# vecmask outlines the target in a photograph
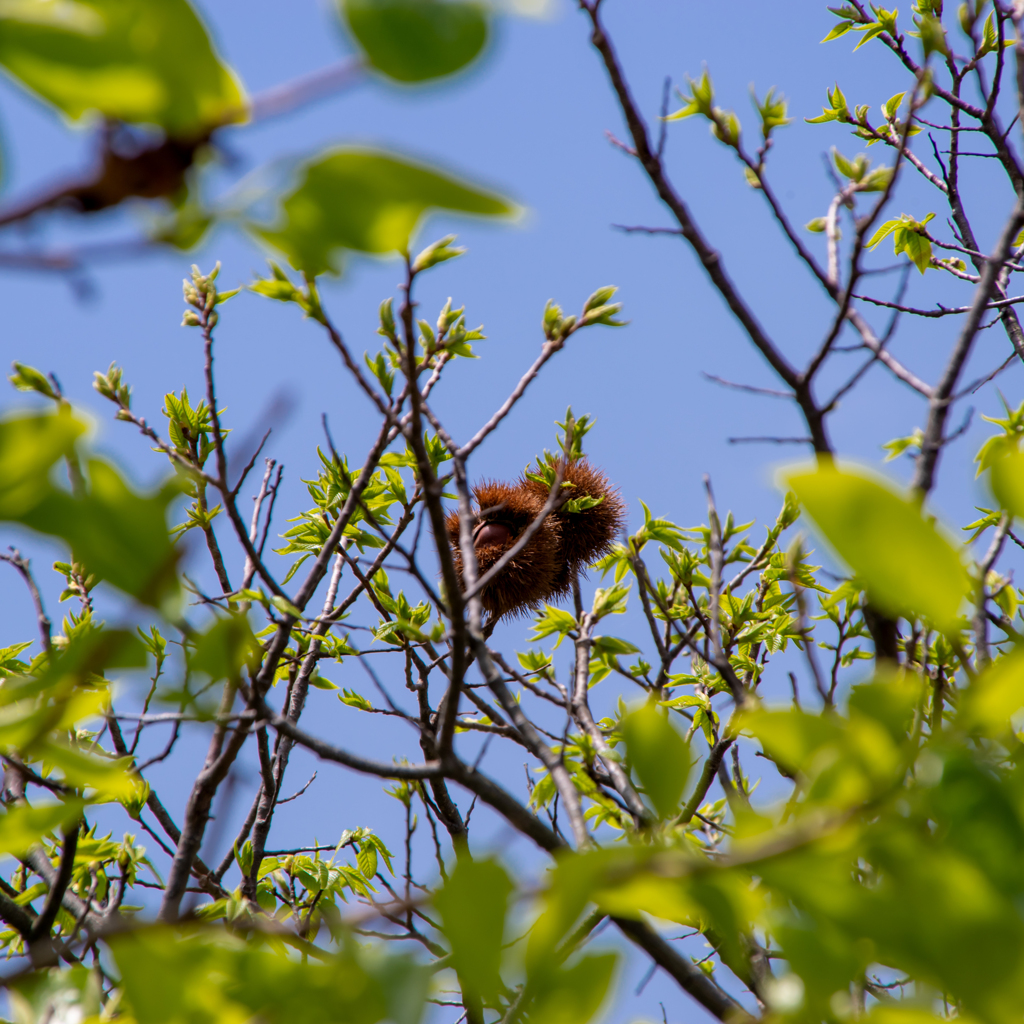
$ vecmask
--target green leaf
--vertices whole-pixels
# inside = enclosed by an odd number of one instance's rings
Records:
[[[377,852],[373,844],[364,843],[360,845],[357,855],[357,864],[364,877],[372,880],[376,874],[377,870]]]
[[[905,252],[922,274],[929,268],[932,252],[931,241],[921,234],[909,230],[903,232],[902,243],[899,247],[901,251]]]
[[[13,374],[9,375],[8,379],[17,390],[27,392],[36,392],[52,400],[59,400],[59,396],[55,390],[53,384],[45,375],[35,368],[15,361],[12,364]]]
[[[339,5],[346,23],[373,67],[394,80],[405,83],[419,82],[450,75],[471,63],[483,49],[488,37],[487,7],[482,3],[451,0],[341,0]]]
[[[0,853],[22,856],[45,835],[72,822],[81,815],[86,802],[80,798],[70,797],[60,803],[43,803],[32,806],[24,805],[10,807],[0,814]]]
[[[866,43],[881,34],[885,29],[883,25],[877,23],[866,27],[863,31],[863,35],[861,39],[854,48],[854,52]]]
[[[350,250],[375,254],[407,251],[413,233],[428,210],[445,209],[479,216],[506,217],[516,212],[514,206],[504,199],[429,168],[386,153],[353,149],[334,149],[316,157],[299,168],[299,184],[284,198],[279,226],[272,229],[251,227],[256,234],[285,253],[293,266],[311,276],[338,269],[338,250]]]
[[[1024,518],[1024,454],[1014,447],[1009,446],[1015,443],[1011,441],[991,463],[990,484],[992,491],[1000,506],[1017,518]]]
[[[92,755],[63,743],[47,740],[35,745],[33,749],[33,757],[41,757],[45,764],[59,768],[62,772],[67,783],[78,788],[92,788],[100,798],[108,800],[130,800],[141,788],[139,779],[131,772],[132,758],[125,758],[113,760]]]
[[[280,595],[274,595],[269,598],[270,604],[280,612],[285,615],[293,617],[297,619],[301,617],[302,613],[300,609],[288,599]]]
[[[258,668],[263,652],[255,638],[245,616],[237,614],[220,618],[204,633],[195,638],[195,646],[190,658],[190,669],[208,674],[212,682],[227,679],[237,680],[243,668],[248,666],[252,672]]]
[[[507,901],[513,887],[505,870],[493,860],[476,860],[460,859],[444,886],[435,896],[434,903],[441,915],[445,934],[451,946],[453,964],[464,987],[482,999],[495,998],[503,988],[500,971]]]
[[[945,56],[949,53],[944,30],[940,21],[930,14],[923,14],[918,24],[919,34],[923,45],[925,60],[935,51]]]
[[[614,953],[584,956],[570,967],[546,975],[540,986],[529,1014],[530,1024],[584,1024],[597,1014],[607,995],[618,958]]]
[[[372,711],[374,706],[364,697],[353,690],[345,688],[338,695],[338,699],[343,703],[347,705],[352,706],[364,711]]]
[[[220,1024],[258,1019],[269,1024],[287,1024],[300,1018],[303,1024],[371,1024],[386,1019],[399,1024],[415,1024],[421,1012],[430,975],[409,958],[396,956],[366,957],[355,947],[338,956],[327,955],[323,962],[290,956],[285,947],[244,943],[221,929],[155,927],[134,929],[111,937],[109,944],[123,982],[126,999],[138,1024]]]
[[[159,125],[172,137],[192,141],[218,125],[245,119],[246,101],[238,76],[220,60],[201,21],[186,0],[91,0],[73,3],[37,2],[5,3],[0,10],[0,63],[23,85],[76,121],[89,113],[130,123]]]
[[[51,468],[60,458],[74,455],[74,442],[86,431],[86,424],[71,415],[69,410],[61,409],[54,413],[13,416],[0,421],[0,518],[16,519],[37,504],[52,489],[49,480]]]
[[[309,678],[309,684],[315,688],[328,691],[335,691],[340,688],[329,680],[321,676],[317,671]]]
[[[961,693],[956,721],[959,726],[970,731],[976,730],[990,736],[1001,737],[1012,730],[1011,720],[1024,706],[1024,649],[1017,647],[1010,653],[996,660]]]
[[[6,515],[41,533],[62,538],[70,545],[74,558],[92,573],[146,604],[169,611],[180,593],[175,568],[180,552],[172,545],[166,523],[166,507],[180,492],[180,481],[174,477],[152,496],[142,496],[133,491],[114,467],[97,459],[88,462],[89,490],[80,499],[51,486],[43,497],[18,515]]]
[[[691,763],[690,751],[683,737],[672,725],[665,714],[652,704],[646,704],[629,714],[622,720],[621,731],[626,744],[628,760],[660,817],[667,817],[676,811],[685,786]]]
[[[850,470],[822,464],[813,472],[790,472],[782,475],[785,482],[797,495],[808,515],[836,553],[862,581],[873,605],[892,617],[922,615],[944,632],[956,632],[960,605],[972,586],[958,551],[912,501],[897,492],[887,480],[862,470]]]
[[[875,247],[897,228],[901,226],[903,220],[897,219],[893,219],[883,223],[875,232],[865,246],[869,250]]]
[[[848,21],[843,21],[836,25],[820,42],[823,43],[831,41],[842,36],[853,27],[853,23]]]
[[[630,584],[623,586],[616,586],[606,589],[596,589],[592,610],[592,615],[595,622],[610,614],[623,614],[626,610],[626,603],[628,596]]]

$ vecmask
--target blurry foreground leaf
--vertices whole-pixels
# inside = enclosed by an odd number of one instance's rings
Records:
[[[339,268],[338,251],[346,249],[375,254],[407,251],[411,236],[428,210],[443,209],[481,216],[511,216],[515,207],[504,199],[429,168],[384,153],[351,149],[337,149],[316,157],[301,167],[299,185],[283,199],[281,225],[273,229],[252,228],[259,236],[285,253],[294,268],[312,276]]]
[[[419,82],[452,74],[469,64],[483,50],[488,34],[486,8],[482,3],[451,0],[342,0],[340,7],[350,30],[374,68],[393,79],[405,83]]]
[[[158,125],[174,138],[192,140],[203,136],[210,128],[244,117],[245,99],[238,77],[220,60],[200,19],[185,0],[16,0],[0,5],[0,64],[28,89],[76,121],[89,112],[130,123]]]
[[[898,494],[886,480],[859,470],[848,470],[822,464],[815,471],[783,474],[787,486],[793,490],[823,537],[863,583],[874,606],[890,616],[926,617],[939,629],[948,632],[957,629],[959,608],[971,585],[957,550],[922,513],[915,502]]]

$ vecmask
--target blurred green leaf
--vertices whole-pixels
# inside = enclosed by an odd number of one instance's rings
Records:
[[[996,660],[981,673],[960,695],[957,724],[968,731],[978,730],[984,734],[999,737],[1011,730],[1011,718],[1024,707],[1024,649],[1017,647],[1008,654]]]
[[[1024,454],[1017,449],[1015,442],[1008,439],[1001,453],[991,460],[990,484],[993,493],[1002,508],[1008,511],[1017,518],[1024,518]]]
[[[139,780],[131,771],[132,758],[114,760],[92,755],[61,742],[46,740],[33,747],[33,756],[42,759],[45,765],[59,768],[68,784],[77,788],[90,788],[96,791],[94,795],[106,800],[130,800],[141,788]]]
[[[434,170],[385,153],[352,149],[336,149],[317,156],[299,168],[299,183],[283,200],[280,226],[272,229],[251,226],[256,234],[285,253],[293,266],[311,276],[339,269],[338,251],[347,249],[367,253],[406,252],[412,235],[428,210],[442,209],[490,217],[513,215],[515,208],[510,202]]]
[[[107,463],[95,459],[88,462],[89,492],[79,498],[51,486],[43,497],[20,514],[8,516],[41,533],[62,538],[70,545],[74,558],[94,574],[144,603],[167,610],[179,595],[179,587],[175,567],[180,553],[172,546],[166,522],[166,507],[180,492],[180,482],[173,478],[154,494],[144,497],[132,490],[117,470]]]
[[[46,1022],[55,1022],[63,1017],[70,1017],[77,1020],[98,1019],[101,1012],[102,983],[96,971],[88,968],[82,963],[63,970],[37,971],[19,977],[9,989],[11,1007],[16,1024],[42,1024]]]
[[[257,1019],[272,1024],[288,1024],[300,1018],[303,1024],[372,1024],[385,1018],[403,1024],[416,1024],[421,1013],[428,977],[422,968],[406,957],[389,957],[363,962],[356,950],[318,962],[290,957],[285,950],[240,942],[224,932],[151,927],[109,937],[109,944],[122,977],[127,1002],[138,1024],[220,1024]]]
[[[972,584],[956,550],[931,520],[926,519],[915,502],[898,494],[887,480],[860,470],[847,470],[821,464],[814,472],[786,472],[782,478],[794,492],[824,538],[863,583],[873,604],[889,616],[926,617],[941,631],[949,632],[957,630],[959,609]]]
[[[244,615],[238,614],[219,618],[205,633],[195,638],[195,647],[190,659],[191,670],[205,673],[214,681],[225,679],[237,680],[242,667],[258,665],[263,653]]]
[[[345,21],[373,67],[394,80],[405,83],[420,82],[449,75],[471,63],[484,47],[488,33],[487,7],[481,3],[456,0],[341,0],[340,6]]]
[[[32,806],[20,805],[7,808],[0,816],[0,853],[22,856],[46,834],[72,822],[81,815],[86,802],[74,796],[57,803],[43,803]]]
[[[451,946],[453,963],[462,984],[479,998],[496,997],[502,990],[500,971],[507,901],[513,887],[505,870],[493,860],[476,860],[460,859],[445,885],[435,896],[434,902],[442,918],[445,934]]]
[[[688,777],[691,759],[689,749],[683,737],[673,726],[665,713],[653,704],[646,704],[622,718],[621,729],[626,744],[628,760],[660,817],[666,817],[676,811]]]
[[[76,121],[90,112],[129,123],[158,125],[173,137],[188,140],[200,138],[211,128],[245,118],[246,100],[238,77],[221,61],[194,9],[184,0],[16,0],[0,6],[0,62],[20,83]]]
[[[74,453],[74,441],[86,431],[86,423],[72,416],[69,410],[63,408],[54,413],[19,415],[0,420],[0,518],[15,519],[36,505],[40,499],[50,491],[49,477],[51,469],[58,460]]]
[[[536,995],[529,1014],[530,1024],[585,1024],[597,1013],[605,999],[618,958],[615,953],[585,956],[571,966],[553,973],[546,974],[542,985]]]

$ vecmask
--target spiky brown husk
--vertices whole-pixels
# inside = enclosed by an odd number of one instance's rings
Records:
[[[560,571],[556,574],[555,589],[558,595],[567,594],[575,581],[586,568],[610,550],[625,521],[625,506],[618,491],[611,484],[606,475],[583,458],[569,464],[566,468],[563,479],[574,486],[566,490],[570,499],[589,497],[602,499],[597,506],[577,512],[570,512],[563,509],[553,514],[558,524],[562,545],[560,556]],[[549,488],[541,482],[523,479],[522,484],[543,503],[547,499]]]
[[[523,614],[537,607],[555,592],[554,580],[559,571],[561,547],[558,524],[550,515],[522,551],[514,558],[496,580],[483,591],[481,598],[484,608],[496,618]],[[482,523],[500,523],[510,530],[509,538],[503,543],[487,543],[475,546],[480,575],[492,567],[543,509],[544,501],[519,485],[491,481],[482,483],[473,490],[476,503],[474,527]],[[451,511],[446,519],[446,527],[460,584],[464,588],[459,540],[459,519],[457,511]]]
[[[495,617],[522,615],[548,601],[567,596],[585,568],[608,551],[624,524],[625,508],[618,491],[612,487],[606,475],[583,459],[568,464],[563,479],[574,486],[566,491],[569,498],[593,497],[602,499],[599,505],[579,512],[559,510],[550,514],[523,550],[481,594],[482,606]],[[505,542],[475,545],[480,574],[486,573],[544,508],[550,490],[546,485],[522,477],[515,484],[487,481],[475,488],[474,529],[483,523],[498,523],[508,527],[510,535]],[[463,586],[461,553],[459,547],[459,519],[457,511],[449,512],[445,522],[460,584]]]

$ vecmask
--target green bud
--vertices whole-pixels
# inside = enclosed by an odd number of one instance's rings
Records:
[[[200,319],[194,311],[190,310],[185,310],[181,326],[192,327],[197,327],[201,325]]]
[[[616,286],[605,286],[597,290],[589,297],[584,306],[584,314],[597,307],[606,305],[618,289]]]
[[[140,779],[136,779],[134,792],[129,796],[125,797],[120,801],[132,819],[139,820],[140,815],[142,810],[145,806],[150,794],[150,785],[144,780]]]
[[[462,255],[467,251],[462,247],[454,247],[451,243],[455,241],[456,235],[448,235],[429,246],[417,255],[412,265],[413,272],[417,273],[430,268],[437,264]]]
[[[543,317],[543,324],[545,336],[550,340],[557,336],[563,318],[562,309],[552,300],[548,300],[545,307]]]
[[[395,322],[393,312],[393,300],[390,297],[381,303],[379,310],[380,327],[377,333],[394,340],[396,336],[395,327]]]
[[[417,322],[422,332],[421,342],[425,350],[432,349],[435,345],[436,341],[432,327],[426,320],[420,319]]]
[[[15,372],[7,377],[13,386],[20,391],[34,391],[58,402],[59,396],[49,379],[38,370],[25,364],[14,362],[11,366]]]

